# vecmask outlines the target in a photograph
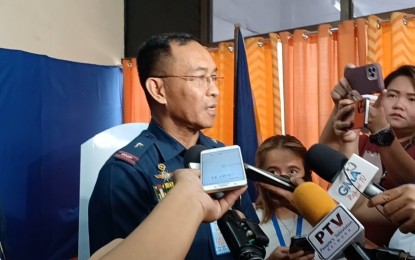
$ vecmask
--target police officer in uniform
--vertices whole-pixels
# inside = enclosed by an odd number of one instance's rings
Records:
[[[89,230],[91,254],[114,239],[126,237],[146,218],[151,211],[164,197],[173,186],[171,175],[176,169],[183,168],[183,155],[188,149],[196,144],[201,144],[208,148],[220,147],[225,145],[206,136],[200,130],[213,127],[219,91],[215,82],[218,78],[215,64],[209,52],[189,34],[177,33],[153,36],[141,46],[137,58],[139,75],[151,112],[152,118],[148,128],[126,146],[115,153],[105,164],[100,172],[89,203]],[[199,228],[186,259],[232,259],[232,256],[224,245],[220,232],[210,223],[203,223]],[[237,207],[250,220],[259,222],[248,195],[245,191]]]

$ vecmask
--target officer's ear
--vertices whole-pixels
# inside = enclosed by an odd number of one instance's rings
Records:
[[[161,78],[149,77],[146,81],[146,88],[151,97],[157,102],[161,104],[165,104],[167,101],[166,102],[165,91],[165,86],[164,82]]]

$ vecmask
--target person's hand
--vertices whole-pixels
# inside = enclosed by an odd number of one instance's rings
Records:
[[[333,89],[331,93],[331,95],[333,102],[337,105],[339,101],[345,99],[349,99],[353,100],[352,95],[352,91],[353,91],[350,85],[346,79],[342,77]]]
[[[259,185],[265,189],[273,193],[279,197],[281,205],[287,208],[293,212],[297,214],[299,214],[299,213],[294,203],[293,194],[292,192],[266,183],[260,182],[258,182],[258,186]],[[295,186],[297,186],[306,181],[300,177],[291,177],[290,179],[291,183]]]
[[[395,224],[399,226],[399,228],[402,233],[415,232],[415,184],[406,184],[393,189],[388,190],[371,198],[368,203],[368,207],[373,207],[383,205],[383,211],[386,216]]]
[[[386,97],[387,93],[386,89],[382,91],[377,100],[369,107],[368,128],[369,129],[371,133],[376,133],[383,129],[384,129],[389,126],[382,103],[382,100]]]
[[[334,103],[337,107],[339,101],[345,99],[353,100],[358,100],[362,99],[362,97],[357,91],[352,89],[349,83],[346,78],[342,77],[333,89],[331,93],[331,96]],[[348,67],[353,68],[357,66],[350,64],[349,64],[345,66]]]
[[[267,259],[270,260],[289,260],[293,259],[302,260],[312,259],[314,258],[314,254],[309,254],[305,255],[303,250],[301,250],[295,253],[289,253],[289,249],[288,247],[284,247],[278,246],[278,247],[274,249],[274,250]]]
[[[203,209],[204,213],[204,217],[203,222],[209,222],[214,221],[218,219],[226,213],[239,197],[247,188],[247,186],[233,190],[225,192],[223,197],[219,199],[214,199],[204,191],[201,183],[200,176],[200,170],[192,169],[178,169],[173,174],[173,178],[175,185],[174,189],[186,189],[191,196],[192,197],[188,199],[196,199],[201,205]]]
[[[354,123],[354,110],[355,106],[353,101],[349,99],[343,99],[339,101],[337,111],[334,117],[334,121],[333,126],[335,134],[340,137],[343,142],[351,142],[356,140],[359,135],[360,129],[351,129]]]

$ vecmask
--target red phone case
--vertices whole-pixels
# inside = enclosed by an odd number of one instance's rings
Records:
[[[365,99],[364,99],[353,102],[355,106],[354,111],[354,123],[351,129],[360,129],[366,127],[367,123],[367,115],[366,110],[369,109],[368,104],[369,106],[369,101]]]
[[[379,63],[375,63],[369,64],[363,66],[352,68],[346,68],[344,72],[344,76],[348,81],[352,89],[356,90],[362,95],[367,94],[371,94],[380,93],[384,88],[384,84],[381,66]]]

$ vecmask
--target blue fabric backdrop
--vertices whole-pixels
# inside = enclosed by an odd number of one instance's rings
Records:
[[[95,134],[122,122],[122,72],[120,67],[91,65],[65,61],[19,51],[0,49],[0,205],[4,210],[6,218],[6,231],[5,242],[6,252],[9,259],[67,259],[77,255],[80,153],[80,145]]]

